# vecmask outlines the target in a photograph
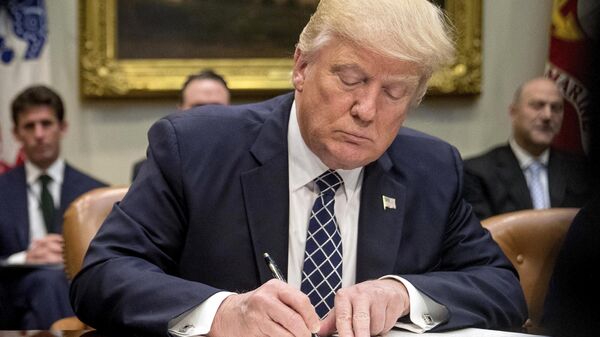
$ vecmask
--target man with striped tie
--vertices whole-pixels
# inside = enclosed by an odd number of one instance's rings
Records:
[[[509,110],[512,127],[512,135],[507,144],[499,146],[481,155],[465,160],[465,197],[473,206],[474,212],[482,219],[497,214],[524,209],[540,209],[554,207],[581,207],[588,198],[591,192],[587,160],[581,157],[558,150],[551,147],[552,142],[560,130],[563,120],[563,97],[552,79],[540,77],[529,80],[517,88]]]

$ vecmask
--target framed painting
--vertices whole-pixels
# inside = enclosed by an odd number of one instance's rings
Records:
[[[176,95],[187,75],[209,68],[223,75],[235,96],[254,95],[271,95],[292,89],[290,77],[294,47],[300,32],[314,10],[319,0],[232,0],[208,1],[180,0],[80,0],[80,88],[83,96],[89,98],[143,97],[154,96],[170,97]],[[443,7],[456,30],[458,52],[454,63],[434,74],[430,82],[430,94],[479,94],[481,78],[481,0],[436,0]]]

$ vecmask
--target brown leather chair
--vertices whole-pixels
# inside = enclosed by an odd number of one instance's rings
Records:
[[[114,204],[122,199],[128,190],[128,187],[102,187],[86,192],[73,201],[66,210],[64,217],[63,227],[65,271],[69,280],[72,280],[81,269],[84,257],[88,247],[92,239],[111,210]],[[91,329],[75,317],[68,317],[57,321],[51,326],[51,330],[83,330]]]
[[[529,318],[524,326],[528,333],[542,333],[543,331],[539,324],[550,277],[552,273],[557,255],[571,223],[578,210],[577,208],[552,208],[540,210],[525,210],[506,213],[490,217],[482,221],[482,225],[489,230],[492,236],[515,267],[520,277],[520,282],[527,302]]]

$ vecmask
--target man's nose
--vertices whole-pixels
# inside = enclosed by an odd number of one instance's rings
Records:
[[[544,119],[550,119],[550,118],[552,114],[552,109],[550,104],[545,104],[539,113],[540,117]]]
[[[43,138],[45,134],[45,130],[44,126],[40,123],[34,125],[34,134],[35,138]]]
[[[373,88],[366,88],[360,93],[356,99],[351,111],[352,115],[356,117],[362,121],[369,122],[373,120],[376,114],[377,110],[377,102],[380,90],[376,88],[372,87]]]

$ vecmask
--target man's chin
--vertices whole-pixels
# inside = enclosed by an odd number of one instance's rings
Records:
[[[50,166],[55,160],[55,159],[56,158],[52,159],[45,157],[33,157],[28,159],[36,166],[40,168],[46,168]]]
[[[554,138],[557,135],[553,134],[541,134],[536,137],[533,138],[534,143],[541,146],[549,146],[552,142]]]

